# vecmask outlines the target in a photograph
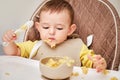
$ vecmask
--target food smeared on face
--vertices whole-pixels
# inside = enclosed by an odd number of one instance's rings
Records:
[[[51,48],[55,48],[56,47],[56,43],[52,42],[52,40],[48,39],[43,41],[47,43],[51,45],[50,46]]]

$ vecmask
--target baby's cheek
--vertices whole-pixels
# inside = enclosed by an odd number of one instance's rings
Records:
[[[42,40],[46,40],[48,35],[46,35],[42,33],[41,32],[40,37]]]

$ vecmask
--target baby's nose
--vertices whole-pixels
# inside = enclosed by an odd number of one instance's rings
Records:
[[[54,35],[55,33],[55,29],[54,28],[50,28],[49,31],[49,32],[50,35]]]

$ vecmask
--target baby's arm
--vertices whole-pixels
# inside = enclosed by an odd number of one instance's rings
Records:
[[[88,59],[88,53],[90,55],[94,55],[94,54],[93,50],[89,50],[85,44],[84,43],[80,52],[80,60],[82,64],[82,66],[84,66],[88,68],[92,68],[93,62],[92,61]]]
[[[6,45],[3,45],[3,49],[5,53],[5,54],[10,55],[16,56],[20,56],[20,50],[17,46],[14,41],[18,38],[17,37],[13,30],[11,30],[7,31],[3,36],[2,39],[5,44],[6,42]]]
[[[107,66],[105,59],[100,55],[95,55],[93,51],[94,50],[89,50],[86,45],[83,45],[83,46],[80,53],[80,58],[82,65],[82,66],[91,67],[95,68],[97,71],[97,72],[101,72],[105,70]]]

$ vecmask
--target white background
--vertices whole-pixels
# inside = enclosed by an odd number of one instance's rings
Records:
[[[26,22],[27,21],[29,20],[35,10],[38,6],[43,0],[0,0],[0,45],[2,41],[2,37],[3,33],[10,29],[16,29]]]

